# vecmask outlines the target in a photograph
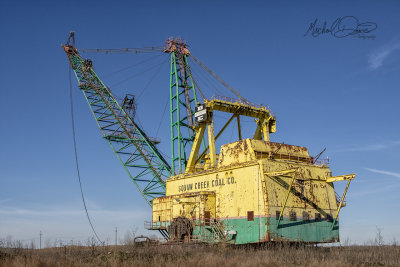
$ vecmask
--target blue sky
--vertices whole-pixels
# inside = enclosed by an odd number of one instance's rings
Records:
[[[65,42],[70,30],[76,31],[77,46],[83,48],[111,48],[161,46],[169,36],[180,36],[188,42],[192,53],[250,101],[268,105],[277,117],[277,133],[271,136],[272,141],[309,147],[310,154],[316,154],[326,146],[334,175],[357,172],[357,178],[351,185],[347,198],[347,206],[341,211],[341,238],[362,243],[374,238],[378,226],[387,242],[400,239],[399,208],[400,169],[399,158],[400,138],[399,133],[400,35],[398,31],[400,3],[396,1],[301,1],[270,2],[252,1],[177,1],[173,2],[143,1],[1,1],[0,6],[0,29],[2,34],[0,64],[2,78],[0,104],[2,114],[0,167],[0,239],[9,235],[18,240],[38,240],[39,231],[43,232],[45,240],[85,240],[92,234],[83,209],[75,170],[69,104],[68,63],[60,45]],[[122,239],[127,231],[138,228],[144,234],[143,221],[151,219],[151,211],[123,170],[108,145],[103,139],[83,97],[74,83],[74,97],[78,150],[84,190],[92,220],[101,238],[112,241],[116,226]],[[94,60],[95,71],[118,96],[127,93],[141,95],[138,102],[138,117],[148,134],[162,139],[160,149],[169,154],[169,123],[167,115],[163,115],[169,91],[169,55],[162,55],[117,74],[112,73],[153,56],[128,54],[118,55],[86,54]],[[321,26],[325,20],[330,25],[336,18],[355,15],[361,22],[374,22],[379,26],[371,34],[374,39],[352,37],[338,38],[326,33],[316,37],[304,34],[316,18]],[[220,142],[228,142],[233,139],[228,133]],[[249,137],[251,121],[244,121]],[[140,76],[134,76],[147,68],[152,69]],[[337,191],[342,192],[345,184],[338,184]],[[213,94],[205,82],[204,90]],[[230,96],[229,92],[220,88],[223,93]],[[143,90],[154,75],[154,80]]]

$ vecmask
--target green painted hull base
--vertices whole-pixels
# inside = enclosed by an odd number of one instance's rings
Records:
[[[220,223],[224,225],[224,229],[236,233],[228,235],[228,243],[241,244],[265,242],[295,242],[318,243],[324,243],[339,242],[339,230],[338,223],[336,223],[332,230],[332,223],[326,220],[318,221],[313,220],[307,221],[298,220],[296,221],[291,221],[287,218],[282,218],[277,228],[277,221],[275,217],[256,217],[253,221],[249,221],[245,218],[219,220]],[[200,239],[206,242],[214,242],[223,241],[216,238],[211,227],[202,227],[198,226],[194,228],[193,235],[196,236],[200,236]]]
[[[226,239],[222,238],[213,227],[205,225],[196,220],[193,230],[192,237],[198,241],[210,243],[225,242],[233,244],[242,244],[266,242],[293,242],[316,243],[330,243],[339,241],[339,227],[337,221],[332,229],[332,222],[325,220],[317,221],[313,220],[307,221],[299,220],[295,221],[291,221],[287,218],[280,219],[279,227],[277,227],[277,219],[274,217],[255,217],[253,221],[248,221],[247,218],[223,219],[217,220],[223,225],[223,229],[230,232]],[[168,227],[169,223],[163,223],[164,229]],[[153,229],[162,228],[160,223]]]

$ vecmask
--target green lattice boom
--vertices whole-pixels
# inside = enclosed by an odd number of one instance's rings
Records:
[[[104,138],[108,141],[114,152],[122,164],[127,173],[149,205],[152,206],[152,200],[156,197],[165,196],[165,181],[171,174],[171,168],[167,162],[162,156],[154,144],[145,133],[119,104],[108,89],[99,78],[94,71],[90,61],[85,61],[79,54],[73,45],[67,45],[63,47],[69,59],[70,64],[76,75],[79,86],[83,93],[95,118]]]
[[[173,51],[171,53],[170,91],[170,105],[171,127],[171,135],[172,173],[184,173],[187,161],[187,156],[190,152],[195,135],[192,127],[194,124],[194,111],[192,106],[197,104],[196,92],[186,55],[182,53],[179,53],[179,43],[174,43],[178,47],[177,52]]]

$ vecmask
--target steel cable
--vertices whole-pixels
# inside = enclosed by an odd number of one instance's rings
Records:
[[[104,78],[105,78],[109,77],[126,70],[134,67],[147,62],[159,57],[163,56],[163,54],[160,54],[146,59],[138,62],[132,65],[130,65],[126,67],[120,69],[108,74],[104,75],[101,76]]]
[[[229,85],[204,64],[198,59],[191,54],[190,56],[193,60],[195,62],[202,68],[212,76],[219,82],[229,90],[235,95],[244,103],[247,104],[251,104],[248,100],[243,97],[240,93]]]
[[[158,135],[158,134],[162,124],[166,111],[167,106],[168,106],[169,101],[168,97],[162,114],[162,116],[160,122],[158,126],[157,131],[155,136],[156,136],[157,139]]]
[[[96,231],[95,230],[92,222],[89,215],[83,191],[80,173],[78,158],[76,140],[75,125],[74,118],[73,99],[72,88],[71,67],[69,67],[69,78],[70,98],[70,106],[71,116],[72,130],[74,149],[75,159],[75,163],[79,182],[82,200],[86,214],[88,220],[91,228],[94,234],[98,241],[102,244],[104,244],[104,243],[99,237]]]
[[[199,68],[197,71],[195,67],[193,66],[201,67],[198,65],[192,64],[192,72],[194,75],[195,76],[207,86],[205,87],[209,87],[209,89],[211,92],[212,94],[212,90],[213,88],[215,92],[220,95],[223,95],[223,93],[217,88],[218,86],[215,80],[213,80],[209,79],[209,76],[205,75],[207,73],[203,70],[205,69]]]
[[[167,61],[168,59],[167,57],[159,66],[159,67],[156,71],[156,72],[147,83],[139,94],[136,99],[139,100],[139,99],[142,95],[144,92],[149,86],[158,74],[160,73],[161,69]]]
[[[86,53],[107,53],[105,54],[112,53],[136,53],[134,54],[141,53],[146,53],[159,52],[163,52],[162,48],[160,47],[150,47],[146,48],[130,48],[110,49],[101,49],[97,48],[93,49],[89,48],[90,49],[78,49],[79,52]]]
[[[113,84],[110,87],[112,88],[125,82],[140,75],[152,70],[153,69],[165,63],[165,61],[164,61],[160,63],[150,67],[145,70],[140,72],[141,73],[136,73],[123,80]]]

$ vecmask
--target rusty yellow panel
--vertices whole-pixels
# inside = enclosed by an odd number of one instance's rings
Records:
[[[280,143],[270,142],[260,140],[246,139],[240,141],[228,144],[222,145],[220,150],[218,167],[228,166],[252,161],[257,159],[264,158],[268,158],[273,155],[276,158],[299,160],[305,162],[310,162],[310,157],[307,148],[299,146],[288,145]]]
[[[326,183],[324,177],[331,174],[328,167],[295,162],[263,160],[264,172],[264,182],[267,189],[268,204],[268,214],[273,216],[278,212],[282,210],[283,204],[287,194],[291,178],[291,174],[287,174],[279,176],[269,176],[268,173],[297,168],[295,175],[295,179],[285,207],[284,215],[288,215],[290,211],[294,211],[301,216],[302,212],[308,212],[309,214],[322,213],[323,217],[327,214],[332,215],[337,206],[334,189],[332,185]]]
[[[204,210],[210,212],[210,217],[212,218],[216,218],[216,199],[214,194],[203,195],[204,201],[202,202],[206,205],[204,205]]]
[[[263,160],[263,167],[264,173],[279,171],[291,169],[298,169],[296,176],[297,179],[301,179],[306,180],[314,179],[318,180],[325,181],[327,177],[331,176],[331,171],[327,166],[323,166],[291,161],[267,160]]]
[[[153,222],[166,222],[171,220],[172,218],[171,210],[172,208],[172,197],[170,197],[166,196],[166,197],[155,198],[153,201],[153,214],[152,218]]]
[[[189,219],[193,219],[204,218],[204,212],[209,210],[211,218],[216,218],[216,211],[215,196],[213,192],[201,192],[199,193],[189,193],[169,196],[165,197],[157,198],[153,201],[153,222],[163,222],[170,221],[174,218],[181,217],[185,217]]]
[[[197,196],[174,196],[173,203],[172,213],[173,217],[174,218],[182,216],[188,218],[196,218],[196,212],[199,207],[199,197]]]
[[[251,161],[256,160],[256,158],[251,146],[249,138],[244,140],[241,140],[237,142],[232,143],[221,146],[218,163],[218,167],[228,166],[231,165],[235,165]]]
[[[276,153],[275,157],[279,157],[281,155],[288,156],[285,158],[292,157],[293,159],[302,158],[309,159],[310,155],[309,157],[308,149],[305,147],[290,145],[280,143],[261,141],[263,140],[249,140],[250,143],[252,147],[252,150],[256,153]]]
[[[302,161],[308,163],[311,161],[307,148],[299,146],[287,145],[286,144],[250,139],[240,140],[240,141],[228,144],[222,145],[220,151],[219,158],[218,167],[222,167],[232,165],[249,162],[258,159],[264,158],[268,158],[272,156],[277,159],[282,159]]]
[[[215,213],[217,218],[233,218],[246,217],[248,211],[253,211],[256,216],[265,214],[265,208],[263,189],[261,181],[262,174],[260,169],[260,165],[257,162],[250,166],[242,166],[239,168],[229,168],[222,171],[215,171],[204,174],[178,176],[167,180],[167,195],[176,195],[189,193],[210,192],[215,192],[215,201],[211,200],[206,202],[207,207],[212,211],[211,203],[215,203]],[[213,199],[209,195],[208,199]]]
[[[329,191],[326,183],[320,181],[310,180],[301,180],[295,179],[292,188],[292,192],[289,196],[287,206],[295,208],[312,208],[313,205],[317,205],[320,209],[334,209],[334,207],[330,205],[329,198]],[[281,208],[285,199],[290,181],[291,177],[273,177],[265,176],[268,196],[268,204],[270,208]],[[298,195],[293,194],[293,191],[298,192]],[[307,200],[306,200],[300,196],[304,196]]]

